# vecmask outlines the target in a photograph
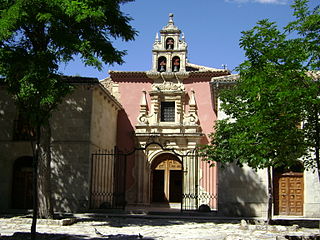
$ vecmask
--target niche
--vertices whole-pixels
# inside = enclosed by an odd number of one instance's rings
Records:
[[[166,50],[173,50],[174,48],[174,42],[173,38],[167,38],[166,41]]]
[[[172,63],[172,68],[173,72],[178,72],[180,69],[180,58],[176,56],[174,58],[173,56]]]
[[[167,62],[166,58],[162,56],[163,57],[159,57],[158,60],[158,71],[161,72],[165,72],[166,70],[166,66]]]

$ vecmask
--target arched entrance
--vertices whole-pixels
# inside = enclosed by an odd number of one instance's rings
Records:
[[[153,162],[151,167],[152,171],[152,202],[158,202],[162,203],[171,202],[181,202],[182,198],[182,164],[178,157],[172,154],[164,153],[155,158]]]
[[[303,215],[304,193],[304,188],[303,173],[304,169],[302,163],[298,162],[289,168],[290,169],[284,168],[274,168],[274,211],[275,215],[294,215],[301,216]]]
[[[33,158],[31,157],[21,157],[16,160],[13,167],[12,193],[12,208],[17,209],[31,209],[32,207],[32,164]]]

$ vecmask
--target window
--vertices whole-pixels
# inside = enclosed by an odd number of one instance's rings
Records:
[[[31,127],[26,118],[23,114],[19,113],[18,117],[14,122],[13,136],[13,140],[20,141],[25,141],[34,140],[35,138],[35,130]]]
[[[161,122],[174,122],[175,120],[175,102],[161,102]]]

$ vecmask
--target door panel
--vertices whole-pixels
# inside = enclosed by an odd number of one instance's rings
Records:
[[[13,178],[13,182],[12,201],[12,208],[17,209],[31,209],[33,204],[32,199],[32,168],[21,168],[15,170]]]
[[[170,202],[181,202],[182,198],[182,171],[180,170],[170,170],[170,188],[169,198]]]
[[[153,181],[152,186],[153,186],[152,191],[152,202],[181,202],[182,198],[182,165],[180,161],[179,161],[177,157],[171,154],[163,154],[154,160],[153,172],[152,177]]]
[[[163,170],[154,170],[153,173],[153,202],[165,202],[166,200],[164,190],[164,181],[165,171]]]
[[[274,194],[275,204],[275,214],[280,215],[303,215],[303,193],[304,195],[303,186],[303,173],[299,173],[289,172],[290,173],[277,174],[275,178]]]

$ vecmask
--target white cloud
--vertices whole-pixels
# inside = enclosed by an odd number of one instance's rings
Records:
[[[264,4],[278,4],[282,5],[287,4],[288,0],[225,0],[225,2],[243,3],[254,2]]]

